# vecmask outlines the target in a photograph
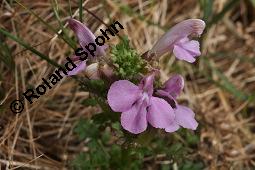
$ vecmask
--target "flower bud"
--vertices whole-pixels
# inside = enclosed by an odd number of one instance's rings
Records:
[[[99,64],[97,63],[92,63],[94,64],[90,64],[89,67],[88,65],[85,71],[85,75],[90,79],[94,79],[95,80],[100,79],[99,66]]]

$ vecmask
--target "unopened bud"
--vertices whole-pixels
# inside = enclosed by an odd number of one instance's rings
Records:
[[[90,64],[89,67],[88,65],[85,71],[86,76],[90,79],[94,79],[95,80],[100,79],[99,66],[99,64],[97,63],[92,63],[94,64]]]

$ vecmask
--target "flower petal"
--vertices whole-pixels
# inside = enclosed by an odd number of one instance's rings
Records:
[[[144,103],[138,102],[137,101],[129,110],[122,113],[121,116],[121,124],[124,129],[134,134],[138,134],[146,130],[147,126],[147,120],[146,116],[147,112],[146,110],[146,106]]]
[[[177,105],[177,108],[175,110],[175,119],[178,124],[183,127],[189,129],[195,130],[197,128],[198,124],[194,117],[195,117],[195,113],[189,108],[181,105]]]
[[[168,92],[174,99],[176,99],[178,95],[179,96],[184,87],[184,78],[180,75],[175,75],[173,76],[167,80],[164,84],[164,91]]]
[[[153,92],[153,84],[155,76],[155,74],[153,73],[148,76],[144,77],[139,85],[140,88],[144,90],[143,91],[147,92],[149,96],[152,96]]]
[[[81,62],[80,62],[78,66],[71,71],[68,72],[68,76],[71,76],[76,75],[86,69],[86,60]]]
[[[153,127],[158,128],[165,128],[174,121],[174,116],[175,118],[174,111],[170,105],[163,99],[156,97],[152,97],[151,100],[151,104],[148,109],[148,113],[147,117],[148,121]]]
[[[163,99],[169,104],[170,104],[171,107],[174,108],[176,107],[177,103],[176,99],[166,91],[162,90],[157,90],[156,93],[156,95]]]
[[[197,19],[187,19],[189,20],[185,20],[177,24],[173,27],[161,37],[150,51],[151,54],[155,53],[157,55],[155,56],[160,56],[169,51],[173,49],[175,44],[176,43],[182,39],[191,36],[189,35],[199,36],[201,35],[205,27],[205,23],[203,20]]]
[[[95,45],[95,39],[96,39],[95,35],[91,32],[89,28],[88,28],[83,24],[77,20],[73,19],[69,19],[68,22],[69,27],[73,30],[77,37],[82,48],[85,49],[85,46],[89,44],[90,43],[94,43]],[[105,49],[109,46],[105,45],[102,45],[104,46],[97,46],[96,55],[99,56],[100,56],[105,54]]]
[[[191,55],[195,57],[196,56],[202,55],[201,54],[200,49],[200,45],[198,41],[192,40],[187,39],[189,38],[183,38],[186,40],[182,41],[181,41],[177,44],[180,46],[184,49],[188,51]]]
[[[141,91],[139,88],[139,87],[132,83],[127,80],[120,80],[115,82],[111,85],[111,86],[108,92],[107,98],[108,100],[108,102],[113,111],[120,112],[126,111],[130,109],[131,107],[141,95],[142,92]]]
[[[174,45],[174,47],[173,52],[176,57],[180,60],[184,60],[191,63],[195,62],[195,60],[194,56],[190,55],[192,54],[190,53],[181,46],[177,45]]]
[[[86,45],[92,42],[94,42],[96,37],[95,36],[90,30],[89,28],[88,28],[83,24],[77,20],[73,19],[69,19],[68,22],[69,27],[74,31],[77,36],[78,40],[79,39],[80,44],[84,49]]]
[[[166,128],[165,129],[166,132],[171,132],[169,133],[177,131],[180,127],[175,121],[172,123]]]

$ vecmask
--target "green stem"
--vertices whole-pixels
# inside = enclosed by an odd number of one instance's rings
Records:
[[[33,48],[29,45],[24,42],[19,38],[11,34],[7,31],[1,28],[0,29],[0,33],[1,33],[15,41],[24,47],[40,57],[41,59],[45,60],[52,65],[57,67],[61,67],[61,65],[60,65],[46,56],[35,49]]]

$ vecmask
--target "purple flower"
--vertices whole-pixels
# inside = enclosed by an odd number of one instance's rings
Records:
[[[71,71],[68,72],[68,75],[71,76],[76,75],[82,71],[86,69],[87,66],[86,65],[87,60],[83,61],[79,61],[79,57],[77,56],[72,56],[71,58],[74,62],[78,62],[78,66]]]
[[[168,125],[165,129],[166,132],[172,132],[177,131],[182,125],[182,127],[194,130],[197,128],[198,124],[196,120],[195,119],[195,115],[193,111],[189,108],[178,104],[176,101],[176,99],[180,94],[184,86],[184,81],[183,77],[179,75],[175,75],[167,81],[165,82],[164,87],[162,90],[158,90],[156,93],[170,103],[174,109],[175,118],[173,122],[169,123],[169,127]]]
[[[146,130],[148,123],[150,123],[153,127],[158,128],[165,128],[169,126],[174,120],[174,111],[172,108],[164,99],[152,96],[153,92],[153,88],[154,74],[146,77],[140,82],[139,87],[127,80],[120,80],[113,83],[110,88],[108,92],[108,102],[113,111],[118,112],[122,112],[121,117],[121,124],[124,129],[132,133],[137,134],[142,132]]]
[[[79,41],[80,45],[83,49],[86,49],[86,45],[90,44],[88,43],[92,43],[96,44],[95,41],[96,38],[94,34],[91,32],[89,28],[88,28],[83,24],[77,20],[73,19],[69,19],[68,22],[68,26],[73,30],[77,37]],[[69,75],[75,75],[82,71],[86,69],[86,62],[87,60],[83,61],[79,61],[79,63],[77,67],[72,71],[67,74]],[[96,57],[105,55],[105,49],[108,47],[105,45],[101,46],[97,46],[97,48],[95,54]],[[92,54],[88,54],[88,58],[92,58],[94,57],[90,55]],[[74,59],[77,59],[78,57],[79,56],[75,56]]]
[[[199,19],[189,19],[183,21],[179,23],[173,27],[160,38],[154,46],[149,52],[149,56],[152,55],[160,56],[169,51],[173,51],[174,55],[180,60],[184,60],[191,63],[195,62],[195,57],[201,55],[199,44],[199,42],[194,40],[190,40],[189,37],[192,36],[200,36],[202,33],[205,27],[205,22]]]

